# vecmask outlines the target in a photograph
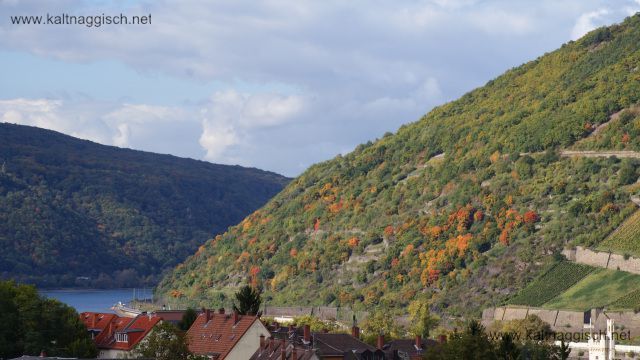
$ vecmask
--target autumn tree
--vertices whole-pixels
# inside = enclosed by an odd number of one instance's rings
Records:
[[[524,214],[523,219],[526,224],[532,224],[537,222],[541,219],[540,218],[536,212],[532,211],[528,211]]]

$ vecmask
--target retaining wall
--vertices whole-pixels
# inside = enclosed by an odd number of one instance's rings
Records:
[[[615,270],[619,270],[637,274],[640,274],[640,258],[630,257],[626,260],[623,255],[606,252],[592,250],[579,246],[574,249],[566,249],[562,252],[568,260],[588,265]]]
[[[551,310],[539,308],[530,308],[506,306],[484,309],[482,321],[483,325],[489,327],[496,321],[504,321],[520,319],[524,319],[528,315],[536,315],[549,324],[554,331],[563,332],[577,332],[588,331],[584,328],[585,322],[584,312],[563,310]],[[632,336],[640,335],[640,315],[630,311],[605,311],[602,309],[591,309],[590,314],[591,321],[596,329],[606,329],[606,318],[614,319],[617,329],[630,330]]]

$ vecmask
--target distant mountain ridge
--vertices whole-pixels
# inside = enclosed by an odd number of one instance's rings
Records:
[[[597,151],[599,155],[640,150],[640,16],[634,15],[620,24],[600,28],[545,55],[511,70],[451,102],[435,108],[422,118],[376,140],[360,145],[351,153],[311,166],[263,207],[209,242],[160,282],[159,293],[186,303],[228,307],[231,293],[245,281],[265,289],[264,298],[272,305],[328,305],[367,310],[380,306],[403,310],[415,298],[425,299],[441,316],[479,316],[483,308],[507,302],[530,282],[561,259],[562,249],[576,245],[596,246],[638,208],[629,199],[638,193],[638,158],[590,157],[566,150]],[[597,134],[594,130],[608,122]]]
[[[222,231],[262,205],[282,189],[289,179],[275,173],[237,166],[218,165],[206,162],[102,145],[34,127],[0,123],[0,249],[0,276],[35,283],[42,286],[131,286],[154,283],[164,270],[174,265],[196,250],[206,239]]]

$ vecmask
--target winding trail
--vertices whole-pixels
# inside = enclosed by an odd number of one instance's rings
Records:
[[[620,158],[640,158],[640,152],[634,151],[594,151],[586,150],[582,151],[576,150],[560,150],[560,156],[565,157],[609,157],[614,156]]]

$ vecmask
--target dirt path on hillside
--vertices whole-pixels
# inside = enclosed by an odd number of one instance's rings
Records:
[[[596,151],[586,150],[582,151],[576,150],[560,150],[560,156],[565,157],[609,157],[614,156],[620,158],[640,158],[640,152],[634,151]]]

